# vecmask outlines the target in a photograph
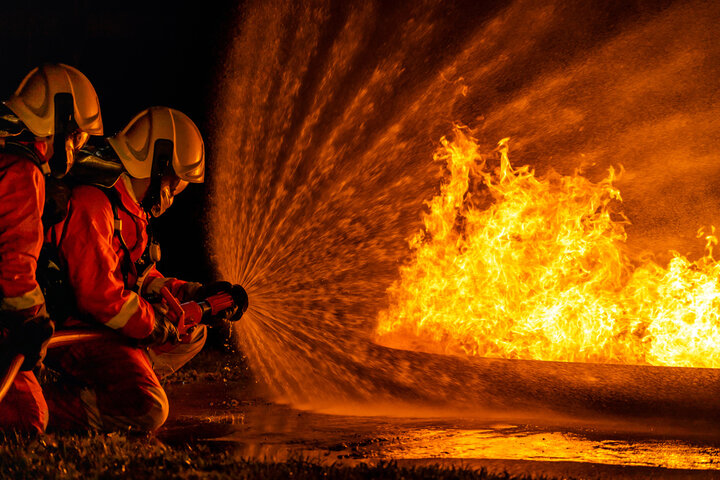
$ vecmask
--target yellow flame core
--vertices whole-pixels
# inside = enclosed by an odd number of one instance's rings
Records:
[[[643,258],[630,258],[625,247],[625,216],[611,212],[621,199],[612,168],[607,178],[595,184],[580,175],[567,176],[551,173],[539,179],[528,166],[513,169],[507,157],[507,138],[499,143],[499,167],[490,169],[475,140],[458,128],[452,142],[444,138],[435,158],[448,166],[449,180],[429,203],[429,210],[423,217],[425,229],[409,240],[414,259],[401,268],[399,281],[389,288],[390,307],[379,315],[377,334],[381,342],[448,354],[561,361],[601,362],[720,368],[720,287],[720,265],[713,259],[712,250],[717,241],[713,231],[705,235],[707,255],[693,263],[676,252],[666,268]]]

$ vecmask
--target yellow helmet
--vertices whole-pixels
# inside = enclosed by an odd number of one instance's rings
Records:
[[[182,180],[192,183],[202,183],[204,179],[204,143],[199,130],[189,117],[177,110],[166,107],[155,107],[142,111],[132,119],[126,127],[114,136],[107,139],[123,164],[129,175],[135,178],[150,178],[158,170],[158,165],[154,165],[155,159],[165,152],[172,157],[167,159],[177,176]]]
[[[47,137],[56,134],[57,115],[65,113],[55,110],[60,99],[65,100],[64,107],[67,110],[66,115],[70,115],[81,131],[91,135],[103,135],[103,128],[98,97],[91,83],[79,70],[65,64],[46,64],[32,70],[23,80],[14,94],[4,103],[36,137]]]

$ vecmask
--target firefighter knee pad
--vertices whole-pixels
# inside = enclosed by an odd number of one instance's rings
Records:
[[[188,338],[181,338],[181,343],[188,345],[188,352],[194,356],[202,349],[207,339],[207,326],[202,324],[195,326],[192,332],[186,335]]]
[[[169,344],[148,348],[148,355],[154,371],[159,378],[164,378],[172,374],[178,370],[198,354],[202,350],[207,338],[207,327],[204,325],[198,325],[191,333],[187,334],[181,338],[181,343],[175,344]]]
[[[84,407],[88,425],[92,429],[108,432],[130,430],[142,432],[152,432],[161,427],[166,421],[169,411],[168,397],[160,385],[153,386],[134,387],[123,392],[122,399],[133,408],[126,407],[120,408],[116,405],[107,405],[103,394],[99,399],[95,391],[90,389],[83,389],[79,395]]]
[[[136,427],[140,430],[150,432],[156,430],[162,426],[167,419],[169,412],[169,402],[166,394],[162,387],[158,386],[148,388],[145,392],[147,396],[147,409],[144,414],[133,419]]]

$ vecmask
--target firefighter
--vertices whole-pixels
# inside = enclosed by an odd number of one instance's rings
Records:
[[[168,414],[168,400],[158,378],[174,372],[201,350],[206,338],[206,328],[201,324],[182,338],[166,315],[168,309],[155,298],[162,287],[167,287],[179,301],[188,301],[232,287],[227,282],[204,288],[199,284],[163,277],[154,266],[159,259],[159,249],[148,233],[149,218],[161,215],[188,184],[204,182],[204,144],[199,130],[187,116],[176,110],[164,107],[153,107],[140,113],[120,132],[107,140],[110,148],[96,154],[116,157],[125,170],[110,189],[84,184],[73,188],[66,219],[53,227],[45,239],[56,247],[74,296],[76,314],[64,322],[63,328],[93,325],[112,329],[119,333],[117,339],[76,345],[50,351],[47,363],[75,381],[58,385],[47,393],[51,426],[60,429],[125,430],[153,431],[163,424]]]
[[[43,360],[46,344],[53,332],[53,323],[47,316],[44,298],[36,280],[37,261],[43,242],[43,213],[46,196],[46,182],[64,175],[72,165],[75,152],[84,145],[90,135],[102,135],[103,129],[99,103],[95,90],[87,78],[75,68],[62,64],[46,64],[33,70],[24,78],[16,92],[0,107],[0,355],[3,371],[7,369],[10,358],[20,353],[25,355],[25,361],[0,406],[0,428],[39,433],[44,431],[48,421],[48,409],[40,387],[32,369]]]

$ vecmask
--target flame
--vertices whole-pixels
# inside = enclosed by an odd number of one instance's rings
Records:
[[[577,173],[566,177],[553,172],[539,178],[528,166],[513,168],[508,159],[507,139],[502,140],[493,156],[482,155],[475,139],[457,127],[452,142],[444,137],[434,159],[446,164],[450,179],[428,204],[423,230],[409,239],[413,259],[400,269],[400,279],[389,288],[390,307],[380,313],[377,331],[378,341],[394,346],[458,355],[583,362],[596,362],[720,368],[720,287],[720,266],[711,253],[717,242],[714,227],[709,233],[699,232],[706,240],[706,256],[693,262],[675,252],[666,268],[643,256],[631,257],[626,246],[626,217],[617,211],[622,202],[619,190],[613,184],[616,177],[612,168],[606,178],[596,184]]]

